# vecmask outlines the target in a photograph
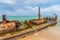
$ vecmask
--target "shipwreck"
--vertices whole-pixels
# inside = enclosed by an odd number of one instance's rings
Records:
[[[38,9],[38,19],[33,19],[29,21],[31,24],[39,25],[47,22],[48,18],[41,18],[40,10],[40,6]]]
[[[13,21],[6,20],[6,15],[2,15],[2,22],[0,22],[0,33],[5,33],[9,32],[16,31],[16,28],[22,24],[17,20],[11,20]]]
[[[27,21],[25,21],[23,25],[24,25],[25,28],[21,28],[22,27],[21,22],[20,22],[17,20],[8,20],[6,19],[6,15],[2,15],[2,21],[0,23],[0,34],[4,35],[8,33],[12,33],[11,32],[13,33],[14,31],[18,33],[17,34],[13,34],[9,36],[0,36],[0,39],[2,40],[7,39],[7,40],[18,36],[19,37],[24,37],[30,34],[32,34],[41,30],[50,26],[56,25],[57,23],[57,15],[55,14],[54,13],[55,17],[53,18],[48,18],[50,17],[42,18],[41,19],[40,10],[40,6],[38,9],[38,19],[34,19]],[[42,24],[46,24],[42,26],[43,27],[39,26]],[[33,26],[36,25],[36,27]],[[26,26],[27,27],[25,27],[25,26]],[[24,31],[23,32],[23,30],[24,30]],[[21,32],[18,32],[19,31]]]

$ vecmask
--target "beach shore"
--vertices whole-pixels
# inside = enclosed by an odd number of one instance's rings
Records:
[[[23,38],[17,37],[19,38],[15,38],[15,40],[60,40],[60,27],[56,26],[52,26],[54,27],[49,27],[45,29],[33,34]],[[14,40],[13,38],[12,40]]]
[[[39,31],[33,34],[27,36],[23,38],[19,37],[16,37],[8,40],[60,40],[59,36],[60,38],[60,34],[59,30],[60,32],[60,27],[57,25],[53,26],[49,26],[49,27]],[[44,25],[45,25],[47,24],[43,24],[38,26],[33,26],[33,29],[44,27]]]

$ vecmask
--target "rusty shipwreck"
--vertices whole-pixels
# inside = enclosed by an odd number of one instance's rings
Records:
[[[4,40],[3,39],[9,39],[9,38],[12,38],[17,36],[20,36],[21,37],[21,36],[24,36],[25,37],[25,36],[36,32],[39,31],[47,27],[52,26],[57,24],[57,15],[56,14],[54,14],[55,16],[54,18],[49,18],[49,17],[46,17],[46,18],[41,18],[41,15],[40,15],[40,7],[38,8],[38,19],[32,19],[32,20],[26,21],[24,22],[24,24],[22,25],[27,26],[25,28],[21,28],[22,27],[21,22],[18,21],[18,20],[13,20],[11,21],[6,19],[6,15],[2,15],[2,22],[0,22],[0,34],[6,34],[6,33],[10,33],[14,31],[16,32],[18,32],[17,34],[13,34],[14,35],[8,36],[6,37],[6,36],[1,37],[0,39]],[[42,25],[42,24],[46,24],[46,25],[44,25],[41,28],[40,25]],[[19,29],[20,31],[23,31],[23,33],[22,32],[18,32],[18,30],[17,29]],[[36,25],[36,27],[33,28],[34,25]],[[36,28],[37,26],[38,28]],[[27,29],[29,29],[29,31]],[[25,30],[24,32],[23,30]],[[39,27],[38,26],[39,26]],[[3,38],[4,37],[4,38]]]

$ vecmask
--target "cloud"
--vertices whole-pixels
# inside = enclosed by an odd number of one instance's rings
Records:
[[[42,16],[53,16],[55,12],[59,17],[60,15],[60,5],[54,5],[46,8],[42,8],[41,6],[40,11]],[[17,9],[15,12],[19,14],[20,16],[20,14],[24,15],[28,15],[29,17],[29,15],[34,16],[32,15],[37,16],[38,12],[38,7],[27,6],[23,9]]]
[[[13,16],[13,15],[18,16],[37,16],[38,14],[38,7],[26,6],[23,8],[14,10],[14,11],[5,10],[4,12],[2,11],[0,11],[2,14],[5,13],[8,15]],[[59,12],[60,8],[60,5],[55,5],[45,8],[41,8],[43,7],[39,8],[42,9],[40,11],[42,16],[52,16],[55,12],[59,17],[60,15],[60,10]]]
[[[34,1],[30,0],[0,0],[0,11],[1,15],[4,13],[8,15],[14,15],[19,16],[17,15],[24,16],[34,16],[32,15],[37,16],[38,10],[39,5],[41,8],[41,15],[45,16],[43,15],[49,15],[55,13],[58,15],[59,15],[60,11],[59,12],[60,8],[60,4],[59,6],[60,2],[59,4],[60,0],[32,0]],[[1,5],[1,3],[2,3],[2,4]],[[13,4],[13,5],[12,6],[12,4]],[[8,12],[7,13],[7,11],[8,11]]]
[[[24,3],[28,3],[32,4],[33,3],[37,4],[42,3],[47,3],[51,1],[49,0],[37,0],[31,1],[33,0],[25,0]]]
[[[37,11],[37,7],[26,7],[23,9],[19,9],[15,10],[15,13],[17,13],[17,15],[24,16],[34,16],[32,15],[36,16]]]
[[[55,5],[51,6],[47,8],[41,8],[41,13],[44,13],[45,16],[45,14],[50,15],[56,13],[59,17],[60,15],[60,10],[59,12],[60,8],[60,5]]]
[[[16,2],[13,0],[0,0],[0,3],[5,3],[10,4],[14,4]]]
[[[24,8],[31,11],[37,12],[38,8],[39,7],[35,7],[27,6]]]
[[[30,0],[25,0],[22,2],[26,5],[31,6],[43,6],[41,7],[45,6],[43,7],[48,6],[60,3],[60,0],[32,0],[34,1]]]

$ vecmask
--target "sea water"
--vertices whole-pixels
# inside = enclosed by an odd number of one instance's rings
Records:
[[[37,17],[35,16],[7,16],[6,19],[9,20],[18,20],[22,23],[24,23],[24,21],[27,21],[33,19],[37,19]],[[0,21],[2,21],[2,17],[0,15]]]
[[[35,16],[7,16],[6,19],[9,20],[18,20],[22,23],[24,23],[24,21],[27,21],[33,19],[37,19],[39,17]],[[57,25],[60,26],[60,17],[58,17],[58,21]],[[0,15],[0,21],[2,21],[2,17]]]

